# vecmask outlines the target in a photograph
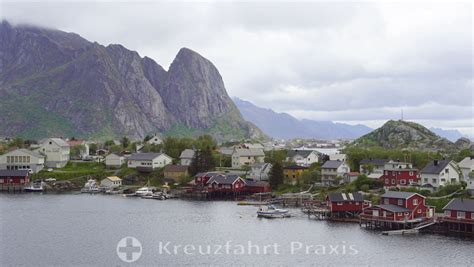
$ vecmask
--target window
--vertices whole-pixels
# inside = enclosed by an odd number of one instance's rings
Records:
[[[434,177],[432,180],[433,185],[434,184],[438,183],[437,182],[437,181]]]
[[[403,206],[403,200],[402,199],[398,199],[397,204],[399,206]]]
[[[392,184],[396,185],[394,184],[396,184],[396,179],[392,179]]]
[[[398,215],[399,216],[403,216],[403,213],[399,212]]]
[[[385,171],[385,175],[388,175],[388,171]]]
[[[337,202],[337,203],[338,206],[342,206],[344,204],[341,202]]]
[[[428,183],[428,178],[424,178],[424,182]]]
[[[461,211],[458,211],[457,214],[457,218],[460,219],[465,219],[465,212]]]
[[[360,205],[360,202],[355,202],[355,205]]]
[[[406,183],[405,179],[401,179],[400,182],[401,185],[405,185]]]
[[[446,168],[445,171],[445,173],[449,173],[449,168]]]
[[[418,213],[422,213],[422,210],[420,209],[417,210]]]
[[[445,210],[444,213],[445,216],[450,217],[451,215],[451,211],[449,210]]]
[[[384,199],[384,204],[387,205],[389,204],[389,199],[387,198]]]
[[[410,171],[409,174],[409,176],[413,176],[413,171]]]
[[[413,205],[418,205],[418,199],[413,199]]]

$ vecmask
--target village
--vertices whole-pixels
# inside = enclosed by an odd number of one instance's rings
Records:
[[[427,160],[421,169],[405,158],[376,158],[368,157],[355,162],[350,153],[344,154],[345,141],[317,142],[292,141],[285,143],[263,143],[248,141],[236,141],[218,145],[210,136],[203,136],[195,140],[165,139],[155,135],[138,142],[132,142],[126,138],[99,143],[67,138],[47,138],[36,142],[13,139],[2,139],[0,161],[0,190],[11,193],[26,192],[71,192],[115,194],[127,197],[137,197],[162,200],[169,198],[180,198],[190,200],[236,200],[239,205],[251,205],[260,206],[258,215],[265,218],[290,217],[286,207],[299,209],[311,219],[336,221],[354,222],[365,228],[382,230],[384,234],[408,234],[423,231],[446,234],[450,233],[473,237],[474,214],[474,158],[472,154],[457,161],[443,158]]]

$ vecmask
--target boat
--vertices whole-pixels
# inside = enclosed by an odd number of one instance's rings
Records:
[[[141,188],[140,187],[137,191],[136,189],[135,195],[140,197],[145,196],[153,195],[154,191],[154,188],[146,186]]]
[[[163,195],[164,194],[158,193],[159,194],[154,193],[150,195],[145,195],[140,198],[147,199],[164,200],[167,198]]]
[[[24,191],[27,192],[43,192],[43,182],[39,182],[41,183],[32,183],[24,187]]]
[[[259,210],[257,211],[257,215],[258,217],[271,218],[279,218],[290,217],[288,210],[283,209],[279,209],[272,205],[267,205],[265,206],[260,206]]]
[[[81,189],[81,193],[99,193],[100,191],[100,189],[95,180],[91,179],[89,179],[85,184],[83,188]]]

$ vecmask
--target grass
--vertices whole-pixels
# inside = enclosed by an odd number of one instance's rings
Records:
[[[64,168],[56,169],[51,172],[44,170],[32,176],[33,179],[44,178],[48,178],[50,177],[55,178],[58,180],[67,180],[74,179],[80,177],[87,176],[91,176],[92,178],[99,179],[105,178],[109,174],[105,171],[105,167],[102,163],[92,162],[69,162]]]

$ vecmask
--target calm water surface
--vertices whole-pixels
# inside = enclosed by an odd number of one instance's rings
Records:
[[[299,265],[352,266],[356,265],[391,266],[474,266],[474,241],[457,238],[432,235],[394,236],[383,236],[379,233],[361,229],[358,224],[334,223],[310,220],[296,209],[292,211],[296,217],[270,220],[256,218],[256,206],[237,206],[235,202],[197,202],[177,200],[158,201],[116,196],[92,195],[0,194],[0,266],[37,266],[104,265],[125,266],[130,264],[121,261],[116,252],[117,243],[124,237],[133,236],[141,242],[143,248],[141,257],[131,265],[159,265],[163,266],[192,265],[248,265],[261,266],[276,265],[280,266]],[[188,256],[180,248],[174,255],[172,245],[186,245],[203,248],[203,255],[188,250]],[[207,245],[213,254],[218,247],[227,244],[229,249],[228,253],[222,248],[217,255],[207,255]],[[168,241],[171,254],[163,249]],[[254,247],[250,254],[248,250],[249,241]],[[263,248],[268,245],[267,254],[263,256]],[[258,256],[255,247],[261,250]],[[240,256],[243,247],[246,251]]]

